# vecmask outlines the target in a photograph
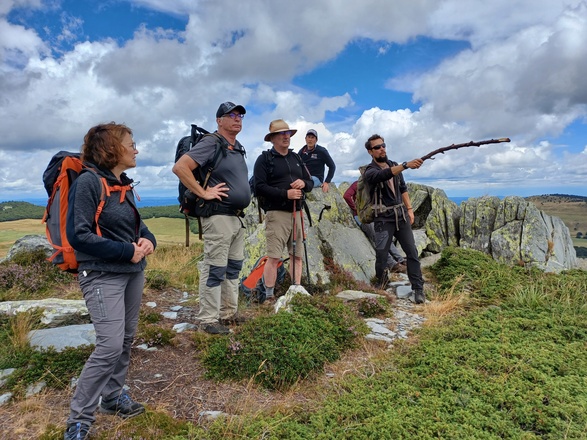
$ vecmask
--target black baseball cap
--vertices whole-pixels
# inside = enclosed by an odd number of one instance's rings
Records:
[[[231,102],[226,102],[222,103],[219,107],[216,113],[216,118],[219,118],[226,114],[231,113],[234,109],[238,110],[241,114],[246,114],[246,109],[241,105],[237,105]]]

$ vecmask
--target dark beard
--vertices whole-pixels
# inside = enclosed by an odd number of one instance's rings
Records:
[[[380,157],[375,158],[375,161],[379,163],[386,163],[387,161],[387,156],[385,155]]]

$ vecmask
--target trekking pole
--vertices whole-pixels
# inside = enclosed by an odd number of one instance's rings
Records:
[[[296,223],[296,213],[297,201],[293,199],[293,228],[292,245],[293,255],[290,263],[292,264],[292,285],[296,285],[295,278],[296,255],[296,240],[297,236]]]
[[[300,217],[302,232],[303,244],[306,263],[306,267],[307,279],[308,284],[311,284],[308,256],[307,249],[307,237],[304,222],[304,216],[302,211],[300,211]],[[303,194],[302,196],[302,200],[303,200],[305,196]]]

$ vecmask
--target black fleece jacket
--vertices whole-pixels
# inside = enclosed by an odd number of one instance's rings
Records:
[[[314,184],[308,171],[299,157],[291,148],[284,157],[273,148],[262,153],[257,159],[254,168],[254,186],[256,196],[262,198],[263,202],[262,208],[266,211],[277,210],[293,212],[293,200],[287,199],[287,191],[291,189],[291,185],[295,180],[302,179],[305,183],[304,192],[310,192],[313,188]]]
[[[85,164],[92,167],[95,172],[85,169],[74,182],[69,193],[69,205],[66,230],[68,240],[76,252],[76,257],[79,263],[79,271],[97,270],[106,272],[123,273],[139,272],[147,266],[145,258],[138,263],[130,263],[135,251],[132,242],[137,243],[139,238],[143,237],[151,241],[156,247],[156,239],[143,222],[134,201],[134,193],[129,190],[121,201],[121,192],[112,192],[110,196],[106,196],[105,204],[98,220],[102,236],[96,235],[95,216],[100,202],[103,185],[99,177],[104,177],[110,186],[119,185],[130,185],[133,181],[123,172],[120,182],[109,170],[102,169],[92,164]]]

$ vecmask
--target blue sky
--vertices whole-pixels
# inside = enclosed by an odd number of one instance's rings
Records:
[[[587,2],[583,0],[495,0],[491,2],[464,0],[366,0],[354,3],[337,0],[322,0],[225,2],[174,0],[7,0],[0,5],[0,201],[44,196],[41,176],[51,156],[60,150],[78,151],[84,135],[91,126],[112,120],[130,125],[139,148],[138,166],[128,173],[142,184],[137,188],[142,196],[175,196],[177,180],[171,169],[177,140],[188,133],[191,122],[214,130],[214,115],[219,103],[229,100],[246,106],[247,114],[239,138],[248,150],[247,160],[250,170],[259,153],[270,146],[262,141],[270,121],[281,117],[300,132],[291,139],[293,148],[302,148],[306,129],[313,128],[319,132],[319,143],[328,148],[337,165],[334,182],[352,181],[369,158],[362,145],[373,132],[384,136],[392,159],[401,162],[453,143],[504,137],[512,138],[510,143],[452,151],[405,175],[405,179],[443,189],[450,196],[572,194],[587,196],[587,80]]]

